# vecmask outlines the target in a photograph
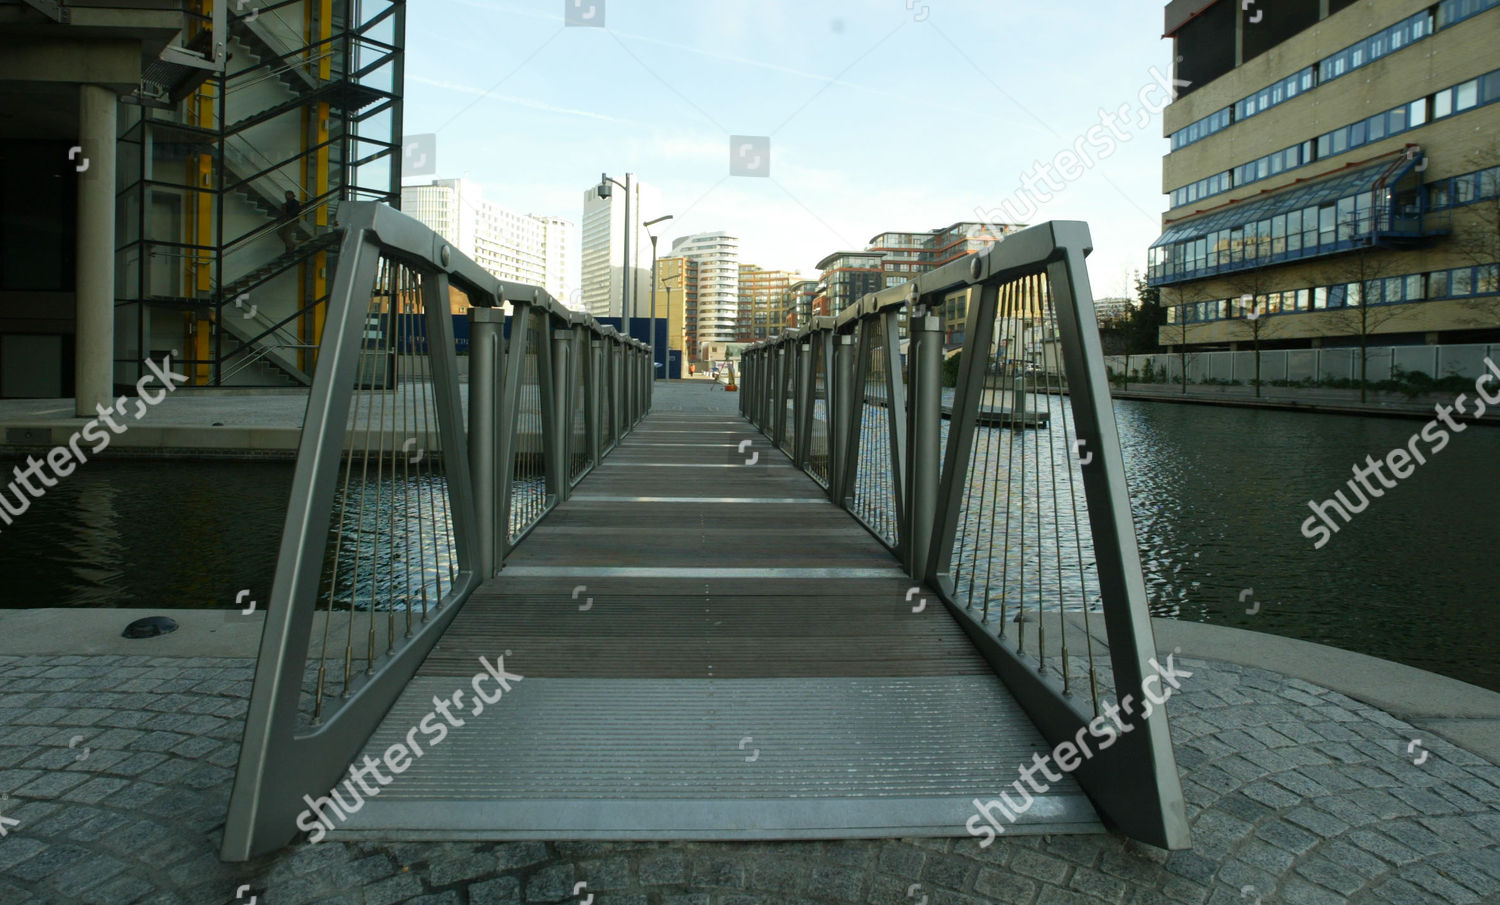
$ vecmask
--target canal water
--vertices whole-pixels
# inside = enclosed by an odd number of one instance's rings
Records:
[[[1116,410],[1152,610],[1157,615],[1250,629],[1328,644],[1410,664],[1500,691],[1500,599],[1495,580],[1496,519],[1500,517],[1500,429],[1470,427],[1358,515],[1319,550],[1300,531],[1310,499],[1322,501],[1342,489],[1355,464],[1405,446],[1423,422],[1121,400]],[[0,531],[0,607],[228,608],[243,588],[260,600],[268,593],[293,469],[289,463],[178,461],[90,461]],[[17,462],[0,462],[4,474]]]

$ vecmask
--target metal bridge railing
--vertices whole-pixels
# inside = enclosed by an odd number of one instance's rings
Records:
[[[646,414],[651,366],[645,346],[560,305],[539,288],[497,280],[422,225],[381,203],[344,204],[343,238],[306,415],[222,848],[225,860],[244,860],[280,847],[293,838],[304,795],[321,796],[341,776],[466,599],[502,566],[509,551],[608,452],[600,425],[610,425],[610,447]],[[467,419],[452,314],[467,309],[471,327]]]
[[[925,584],[944,601],[1052,745],[1076,738],[1128,701],[1136,705],[1116,743],[1079,767],[1075,775],[1109,822],[1141,840],[1172,849],[1188,845],[1188,825],[1163,708],[1144,715],[1143,697],[1155,650],[1108,385],[1084,262],[1091,245],[1086,224],[1054,221],[1012,235],[988,249],[863,298],[838,315],[745,349],[741,412],[893,551],[917,584]],[[961,323],[944,324],[938,311],[960,311]],[[955,348],[944,349],[947,335],[963,337]]]

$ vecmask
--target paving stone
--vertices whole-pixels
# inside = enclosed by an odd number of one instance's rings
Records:
[[[687,862],[684,854],[672,851],[656,851],[642,854],[637,863],[639,881],[643,884],[653,886],[684,883],[687,876]]]
[[[1257,827],[1255,833],[1260,838],[1294,854],[1302,854],[1317,844],[1319,838],[1282,820],[1275,820]]]
[[[521,905],[522,900],[519,881],[514,877],[502,877],[470,885],[467,890],[469,905]]]
[[[925,882],[955,890],[967,889],[971,877],[978,867],[973,862],[960,856],[941,854],[931,854],[920,876]]]
[[[1296,873],[1321,886],[1335,891],[1346,897],[1361,888],[1371,877],[1363,876],[1357,872],[1340,865],[1328,858],[1315,854],[1297,865]]]
[[[525,885],[525,902],[529,904],[534,903],[550,903],[561,902],[572,896],[575,873],[574,865],[568,863],[547,866],[531,874],[527,879]]]
[[[1127,888],[1126,884],[1118,879],[1088,867],[1076,867],[1068,882],[1069,888],[1106,902],[1117,903],[1123,901]]]
[[[1453,881],[1450,877],[1445,876],[1429,864],[1419,863],[1408,866],[1401,871],[1402,877],[1413,883],[1441,901],[1451,903],[1477,902],[1479,898],[1478,894]]]
[[[257,877],[276,876],[276,905],[316,902],[573,903],[572,881],[585,880],[596,905],[915,905],[979,905],[990,902],[1245,905],[1240,887],[1280,884],[1266,905],[1311,905],[1353,893],[1358,903],[1500,898],[1500,769],[1435,739],[1430,760],[1417,768],[1404,753],[1405,739],[1425,736],[1394,718],[1311,685],[1296,687],[1266,670],[1195,665],[1206,685],[1173,699],[1172,720],[1197,849],[1170,854],[1111,836],[1004,837],[987,848],[970,839],[647,845],[616,843],[395,844],[323,843],[267,856]],[[0,900],[27,902],[26,875],[61,900],[104,904],[229,900],[241,868],[219,863],[210,841],[223,821],[253,663],[240,659],[229,669],[213,658],[81,658],[65,663],[54,658],[19,658],[34,684],[18,689],[8,676],[0,716],[0,792],[43,781],[68,785],[54,794],[0,802],[6,816],[24,817],[33,838],[13,831],[0,845]],[[61,870],[57,857],[79,858],[89,851],[100,873]],[[84,725],[89,759],[80,763],[68,745]],[[42,675],[60,665],[80,673]]]
[[[414,874],[407,872],[373,882],[363,887],[365,905],[394,905],[419,895],[423,890],[421,880]],[[474,891],[476,887],[471,886],[468,893],[472,902],[476,902]],[[517,881],[513,878],[506,878],[514,889],[518,889]],[[516,905],[520,905],[518,895],[511,901]]]
[[[808,895],[844,902],[858,902],[863,900],[864,879],[862,873],[854,869],[836,866],[814,866],[811,871],[807,889]]]
[[[787,858],[765,857],[752,857],[747,863],[747,886],[752,889],[768,892],[790,893],[798,889],[808,868],[803,862]],[[646,883],[644,867],[641,868],[642,883]],[[913,871],[906,876],[916,876],[917,872]]]
[[[1040,853],[1022,850],[1015,853],[1010,862],[1010,868],[1015,872],[1051,884],[1058,884],[1064,881],[1070,869],[1069,865],[1060,859]]]
[[[1033,900],[1038,887],[1035,882],[1011,873],[988,868],[980,869],[974,883],[974,891],[992,901],[1006,905],[1025,905]]]
[[[493,851],[496,870],[503,871],[526,867],[545,861],[550,857],[544,842],[516,842],[499,845]]]

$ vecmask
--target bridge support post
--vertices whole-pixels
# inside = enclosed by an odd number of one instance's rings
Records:
[[[497,558],[497,508],[496,504],[498,383],[501,371],[504,314],[501,308],[475,307],[469,309],[470,331],[470,379],[468,437],[468,453],[474,493],[476,521],[475,546],[478,572],[485,579],[493,577]]]
[[[833,399],[829,414],[832,443],[832,467],[830,471],[830,496],[835,503],[842,506],[847,495],[847,482],[851,452],[850,427],[855,405],[855,360],[856,336],[852,334],[840,334],[835,337],[834,357]]]
[[[553,483],[558,504],[564,501],[571,495],[571,484],[568,472],[572,438],[571,423],[574,395],[579,390],[571,385],[572,363],[572,330],[556,328],[552,333],[552,375],[553,423],[547,427],[553,434],[553,441],[549,448],[551,455],[547,467],[556,478]]]
[[[914,312],[909,324],[912,354],[912,375],[911,476],[906,547],[908,572],[916,582],[926,582],[937,507],[942,452],[940,443],[941,425],[942,328],[940,318],[919,308],[920,314]]]
[[[794,464],[799,468],[806,468],[810,445],[806,427],[808,423],[807,415],[812,407],[812,343],[798,341],[794,347],[797,348],[795,398],[792,416],[795,420],[793,456]]]
[[[599,339],[595,338],[586,341],[584,345],[585,354],[589,355],[585,378],[588,385],[586,408],[587,428],[592,464],[597,467],[603,459],[603,427],[601,397],[604,384],[603,375],[603,365],[604,361],[603,342]]]
[[[612,403],[610,415],[613,420],[615,445],[621,440],[627,428],[627,422],[625,416],[625,394],[623,390],[623,376],[624,372],[622,359],[624,352],[624,345],[616,342],[611,350],[610,361],[611,366],[608,378],[612,387],[608,396]]]

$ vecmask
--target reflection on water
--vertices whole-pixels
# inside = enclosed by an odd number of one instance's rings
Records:
[[[0,528],[0,605],[11,607],[70,607],[228,608],[240,589],[249,588],[256,600],[268,593],[292,476],[290,463],[196,460],[192,461],[94,460],[78,468],[39,499],[9,527]],[[7,474],[23,460],[0,461],[0,474]]]
[[[1406,444],[1422,421],[1121,401],[1116,408],[1135,517],[1154,613],[1265,631],[1385,657],[1500,690],[1500,615],[1494,583],[1495,500],[1500,499],[1500,429],[1472,426],[1347,525],[1320,551],[1299,531],[1310,501],[1328,498],[1350,478],[1352,466]]]
[[[1320,551],[1299,533],[1309,499],[1326,499],[1349,478],[1352,465],[1404,444],[1422,422],[1123,401],[1115,404],[1152,611],[1160,615],[1271,632],[1385,657],[1500,690],[1500,614],[1493,582],[1494,502],[1500,498],[1500,429],[1471,427],[1345,527]],[[292,473],[289,463],[94,461],[77,470],[0,533],[1,606],[90,606],[175,608],[230,607],[239,588],[268,594]],[[1010,451],[996,441],[991,462]]]

